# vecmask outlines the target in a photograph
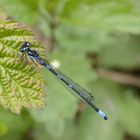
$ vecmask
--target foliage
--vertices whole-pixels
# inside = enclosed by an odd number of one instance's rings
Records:
[[[23,107],[34,108],[43,107],[44,105],[43,84],[43,83],[40,79],[40,77],[37,72],[33,69],[33,64],[32,67],[24,64],[24,62],[20,60],[20,56],[19,51],[20,47],[25,40],[27,41],[31,41],[33,37],[32,36],[31,32],[23,28],[18,27],[15,22],[4,22],[6,23],[1,22],[0,27],[0,53],[1,51],[0,60],[0,103],[4,108],[9,109],[14,112],[16,113],[20,113],[20,112]]]
[[[106,1],[106,0],[75,0],[42,0],[43,1],[35,0],[37,1],[29,0],[13,0],[12,2],[9,0],[0,0],[1,5],[6,9],[9,14],[17,19],[17,20],[32,24],[36,22],[39,18],[40,13],[42,13],[43,9],[45,9],[47,14],[45,15],[48,17],[47,21],[52,14],[59,22],[62,22],[67,24],[71,24],[75,26],[84,26],[84,27],[100,29],[117,31],[133,33],[138,33],[140,32],[139,25],[140,21],[139,0],[117,0],[119,1],[110,0]]]
[[[33,125],[25,126],[21,126],[25,130],[20,129],[18,130],[19,137],[14,139],[21,139],[23,131],[33,127],[33,139],[38,140],[63,140],[61,139],[72,140],[92,140],[96,139],[101,140],[124,139],[125,134],[140,138],[139,128],[140,130],[140,113],[139,108],[140,104],[139,97],[139,89],[134,87],[112,81],[98,76],[93,69],[92,64],[97,62],[97,67],[121,72],[125,74],[129,74],[138,78],[139,73],[140,57],[139,37],[140,29],[140,13],[139,9],[140,3],[138,0],[107,0],[109,1],[101,0],[53,0],[31,1],[13,0],[12,2],[9,0],[0,0],[1,7],[6,11],[7,15],[21,22],[32,25],[36,25],[45,35],[45,39],[50,41],[49,39],[54,40],[56,44],[56,50],[47,54],[51,63],[56,62],[60,65],[60,69],[81,85],[92,92],[95,98],[95,103],[105,111],[109,118],[108,121],[101,120],[98,115],[85,105],[84,105],[71,95],[50,73],[45,70],[36,72],[27,72],[34,78],[34,74],[43,73],[44,77],[48,84],[47,88],[45,88],[47,95],[46,101],[48,106],[42,110],[28,110],[29,114],[24,112],[20,117],[16,117],[19,121],[19,125],[21,122],[20,118],[26,114],[30,118],[34,120]],[[3,118],[0,122],[0,136],[9,137],[8,132],[13,132],[12,137],[17,134],[17,131],[8,130],[8,125]],[[16,55],[17,53],[17,47],[19,47],[23,41],[27,40],[30,41],[31,34],[16,42],[14,40],[11,46],[7,45],[12,51],[14,46]],[[26,69],[32,69],[27,64]],[[38,85],[36,86],[41,90],[42,88]],[[8,116],[5,112],[2,116]],[[77,115],[79,108],[81,112]],[[41,37],[42,45],[44,40]],[[33,45],[36,49],[39,46]],[[19,34],[24,36],[24,32]],[[92,59],[88,59],[90,54]],[[31,120],[27,120],[26,124]],[[0,113],[4,113],[1,110]]]

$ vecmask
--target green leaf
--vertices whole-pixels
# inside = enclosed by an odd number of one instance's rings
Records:
[[[45,3],[44,4],[46,9],[50,14],[51,15],[52,13],[52,17],[54,14],[57,15],[58,10],[60,6],[60,2],[61,3],[65,0],[52,0],[54,1],[50,0],[44,1]]]
[[[91,28],[95,29],[99,29],[112,31],[127,32],[137,34],[140,32],[139,26],[140,22],[140,13],[138,8],[139,2],[138,0],[115,0],[117,1],[109,0],[108,1],[102,0],[71,0],[65,1],[67,0],[56,0],[52,1],[50,0],[44,1],[40,1],[24,0],[26,1],[18,0],[13,0],[11,4],[11,0],[0,0],[1,6],[5,9],[8,14],[9,15],[15,18],[16,20],[28,23],[29,24],[33,24],[37,22],[40,16],[39,15],[43,8],[44,13],[48,19],[46,22],[48,22],[50,18],[51,19],[58,21],[59,23],[70,24],[71,24],[78,27],[79,26]]]
[[[7,140],[11,139],[11,138],[15,140],[19,140],[23,138],[24,136],[25,138],[25,133],[29,133],[32,128],[33,128],[34,124],[34,122],[28,112],[24,110],[25,111],[22,111],[21,115],[14,114],[10,112],[3,110],[5,109],[0,109],[0,114],[1,112],[0,119],[0,131],[2,134],[0,135],[0,139],[3,140]]]
[[[104,45],[100,51],[99,54],[99,64],[103,67],[121,69],[128,70],[139,69],[140,57],[140,50],[139,43],[140,45],[139,36],[132,35],[120,34],[119,35],[115,35],[112,37],[110,37],[110,42],[108,44],[104,43]]]
[[[109,1],[103,0],[52,0],[43,1],[23,0],[25,1],[19,0],[13,0],[12,2],[9,0],[0,0],[1,6],[5,9],[8,14],[9,15],[15,18],[16,20],[28,23],[29,24],[33,24],[37,22],[40,17],[40,11],[44,11],[42,12],[47,15],[45,16],[48,18],[46,22],[47,22],[51,19],[58,22],[59,23],[69,24],[79,27],[79,26],[91,28],[95,29],[99,29],[113,31],[125,32],[137,34],[140,33],[139,25],[140,23],[140,12],[138,7],[139,3],[139,0],[115,0],[117,1],[111,0],[107,0]]]
[[[63,140],[61,139],[70,140],[77,140],[75,139],[76,133],[76,127],[73,123],[73,119],[72,121],[70,120],[66,120],[68,121],[65,121],[66,126],[63,134],[61,138],[59,137],[58,136],[56,131],[56,135],[54,134],[55,135],[50,135],[50,132],[49,134],[47,130],[46,132],[46,128],[44,124],[45,123],[40,123],[38,124],[37,122],[35,129],[35,140],[46,140],[46,138],[50,140],[61,140],[59,139]],[[57,128],[56,128],[57,130],[58,132],[59,130]],[[58,125],[55,126],[57,127]],[[54,123],[55,125],[55,122]]]
[[[21,45],[24,41],[28,41],[32,42],[34,47],[39,47],[35,41],[34,41],[32,33],[26,29],[21,27],[17,26],[17,23],[13,22],[1,22],[0,25],[0,103],[4,108],[9,109],[14,112],[16,113],[20,113],[20,112],[23,107],[32,108],[40,108],[44,107],[45,104],[44,99],[44,90],[43,92],[44,83],[42,79],[41,80],[41,75],[36,71],[38,70],[33,70],[35,66],[31,62],[30,66],[29,64],[25,64],[25,60],[21,60],[20,56],[22,55],[19,50]]]
[[[117,1],[111,0],[107,0],[109,1],[103,0],[68,0],[64,8],[63,14],[61,17],[61,19],[64,23],[71,24],[79,26],[83,26],[91,28],[97,28],[105,30],[112,30],[125,32],[134,33],[139,33],[140,31],[139,25],[140,23],[140,12],[138,7],[139,3],[139,0],[115,0]]]
[[[84,28],[72,26],[63,25],[63,26],[58,27],[56,31],[56,37],[58,41],[61,46],[67,48],[65,49],[73,50],[77,52],[79,51],[85,54],[85,53],[90,52],[98,52],[103,48],[104,44],[108,43],[109,40],[110,42],[110,37],[108,32],[99,30],[92,30],[88,28]]]
[[[5,135],[7,133],[8,129],[6,125],[0,122],[0,136]]]
[[[31,0],[12,0],[12,2],[9,0],[0,0],[0,7],[1,5],[6,12],[7,12],[8,16],[13,17],[17,20],[21,22],[28,23],[28,24],[32,24],[36,23],[39,17],[38,4],[38,0],[35,1]]]

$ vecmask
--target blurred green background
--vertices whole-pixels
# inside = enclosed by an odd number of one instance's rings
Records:
[[[24,25],[30,26],[40,43],[46,47],[48,59],[57,66],[65,73],[81,85],[93,93],[97,105],[108,115],[109,119],[106,121],[102,120],[95,112],[73,96],[57,81],[53,75],[45,70],[43,72],[47,82],[46,92],[47,96],[46,100],[47,106],[42,110],[23,110],[21,115],[16,115],[10,112],[0,109],[0,140],[72,140],[140,140],[140,57],[140,0],[11,0],[0,0],[0,20],[15,20]]]

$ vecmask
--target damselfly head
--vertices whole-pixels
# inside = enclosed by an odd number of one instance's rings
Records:
[[[21,46],[20,51],[23,52],[27,52],[28,48],[29,48],[30,44],[29,42],[23,42],[25,43]]]

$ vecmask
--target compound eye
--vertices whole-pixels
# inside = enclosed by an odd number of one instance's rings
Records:
[[[30,45],[30,43],[28,42],[23,42],[25,43],[21,46],[20,51],[22,52],[26,52],[28,49]]]
[[[28,42],[23,43],[25,44],[25,46],[29,47],[30,45],[30,43]]]

